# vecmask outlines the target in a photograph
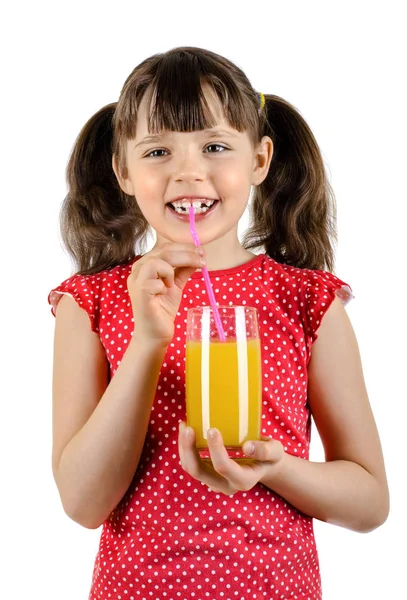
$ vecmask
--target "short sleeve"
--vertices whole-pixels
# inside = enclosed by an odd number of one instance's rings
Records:
[[[305,318],[307,333],[308,347],[310,347],[318,337],[317,331],[322,321],[323,317],[336,297],[339,297],[345,307],[355,297],[350,285],[340,279],[331,273],[326,271],[316,270],[308,270],[307,274],[305,288],[305,309],[306,313]]]
[[[76,274],[63,282],[57,287],[51,290],[48,296],[48,302],[51,307],[51,313],[56,317],[56,308],[63,294],[68,294],[75,300],[80,307],[86,311],[89,317],[92,331],[99,332],[98,319],[98,307],[97,302],[98,296],[95,291],[91,277]]]

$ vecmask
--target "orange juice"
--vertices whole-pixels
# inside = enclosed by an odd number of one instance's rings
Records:
[[[207,430],[212,426],[221,432],[225,446],[231,448],[239,447],[247,440],[259,439],[260,431],[262,391],[261,362],[261,348],[259,338],[254,338],[238,342],[234,339],[229,341],[209,341],[203,344],[201,340],[186,340],[186,396],[187,424],[195,430],[197,448],[207,448]]]

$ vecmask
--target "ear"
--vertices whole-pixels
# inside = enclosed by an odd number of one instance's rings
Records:
[[[133,185],[131,181],[127,176],[128,172],[126,167],[123,171],[120,170],[117,156],[113,152],[112,159],[112,167],[117,179],[119,184],[121,188],[125,193],[129,195],[134,196]]]
[[[269,169],[273,153],[274,146],[272,141],[270,137],[264,136],[258,145],[255,152],[254,161],[254,166],[252,176],[252,185],[258,185],[262,183],[266,177]]]

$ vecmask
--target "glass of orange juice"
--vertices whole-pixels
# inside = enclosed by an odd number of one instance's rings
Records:
[[[255,440],[260,439],[262,392],[261,349],[256,308],[244,306],[219,306],[218,310],[225,335],[225,341],[220,340],[212,307],[203,306],[189,309],[187,313],[186,357],[186,401],[187,425],[194,429],[196,437],[196,445],[203,460],[210,457],[207,444],[207,432],[209,428],[217,428],[221,433],[230,458],[237,460],[245,458],[240,446],[247,440]]]

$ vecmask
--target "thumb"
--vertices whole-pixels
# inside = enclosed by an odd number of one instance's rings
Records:
[[[278,462],[282,457],[284,453],[284,448],[280,442],[269,437],[267,438],[263,438],[259,441],[249,441],[244,443],[242,447],[244,453],[251,458],[262,461]]]

